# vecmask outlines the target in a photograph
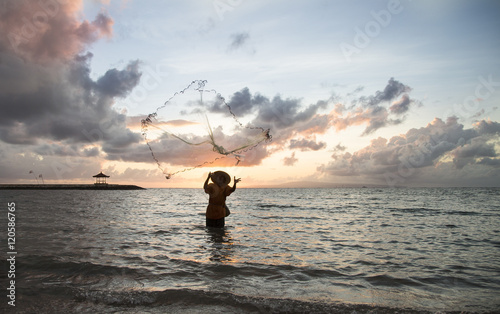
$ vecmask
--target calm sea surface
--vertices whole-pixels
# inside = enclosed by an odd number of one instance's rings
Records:
[[[227,199],[231,211],[224,230],[208,230],[204,225],[204,213],[208,200],[202,189],[152,189],[135,191],[0,191],[2,205],[0,242],[2,247],[0,313],[13,310],[8,304],[7,202],[16,202],[16,313],[185,313],[226,312],[270,313],[277,312],[326,313],[336,312],[371,313],[426,311],[495,311],[500,309],[500,189],[444,188],[414,189],[339,188],[335,189],[239,189]]]

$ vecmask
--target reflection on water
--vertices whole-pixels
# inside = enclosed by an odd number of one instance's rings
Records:
[[[207,236],[207,249],[210,253],[209,261],[225,263],[232,262],[232,258],[233,240],[231,236],[231,232],[225,228],[206,228]]]

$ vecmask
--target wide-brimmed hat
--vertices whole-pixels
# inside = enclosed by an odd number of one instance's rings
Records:
[[[230,175],[223,171],[217,171],[213,173],[212,174],[212,181],[217,182],[215,183],[220,183],[224,185],[228,185],[229,184],[231,180]]]

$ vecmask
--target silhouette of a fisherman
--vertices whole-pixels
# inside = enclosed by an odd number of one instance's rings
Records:
[[[230,214],[229,210],[226,205],[226,197],[236,190],[236,185],[241,179],[234,177],[234,182],[233,187],[229,186],[231,179],[227,173],[222,171],[217,171],[213,173],[210,172],[204,184],[204,189],[207,194],[209,194],[209,203],[206,212],[206,227],[223,228],[225,225],[225,217]],[[214,183],[209,183],[210,178]]]

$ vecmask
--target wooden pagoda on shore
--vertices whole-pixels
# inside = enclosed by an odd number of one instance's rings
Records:
[[[98,185],[107,185],[106,179],[110,177],[110,176],[103,174],[102,171],[98,174],[93,176],[95,179],[96,177],[96,182],[93,184]]]

